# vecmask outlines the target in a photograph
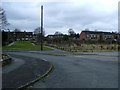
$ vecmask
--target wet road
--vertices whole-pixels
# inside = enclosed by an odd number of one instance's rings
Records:
[[[37,51],[35,52],[6,52],[8,53],[14,57],[15,55],[20,56],[19,59],[23,56],[27,57],[44,59],[50,62],[54,65],[55,69],[48,77],[43,80],[42,80],[38,82],[33,85],[33,88],[117,88],[118,86],[118,57],[116,56],[108,56],[108,52],[106,56],[105,53],[103,57],[103,55],[73,55],[67,54],[64,56],[61,55],[57,56],[56,54],[61,53],[62,54],[64,52],[57,51],[53,52],[49,51],[43,52]],[[48,53],[52,53],[53,55],[49,55]],[[53,54],[54,52],[55,54]],[[65,55],[65,52],[64,53]]]

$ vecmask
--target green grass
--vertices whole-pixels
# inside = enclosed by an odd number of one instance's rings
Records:
[[[10,46],[5,46],[1,49],[4,51],[30,51],[37,50],[41,50],[41,49],[40,45],[33,45],[31,42],[27,41],[16,41],[14,45]],[[53,49],[43,46],[43,50],[51,50]]]

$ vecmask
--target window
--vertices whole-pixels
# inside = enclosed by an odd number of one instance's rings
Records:
[[[87,39],[89,36],[90,35],[87,35]]]

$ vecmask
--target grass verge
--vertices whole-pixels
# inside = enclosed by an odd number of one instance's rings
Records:
[[[34,45],[29,41],[17,41],[13,44],[15,45],[9,46],[5,46],[1,49],[4,51],[30,51],[37,50],[41,50],[41,46],[39,45]],[[53,49],[43,46],[43,50],[51,50]]]

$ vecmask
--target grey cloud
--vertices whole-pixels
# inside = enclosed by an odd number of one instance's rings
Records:
[[[28,4],[26,3],[27,4],[23,3],[3,3],[2,5],[5,10],[7,15],[9,19],[15,20],[19,20],[24,19],[22,20],[27,19],[38,19],[39,17],[40,9],[39,8],[35,8],[33,7],[32,9],[31,5],[30,7],[28,2]]]
[[[73,4],[69,2],[63,3],[65,2],[45,2],[41,3],[34,4],[30,3],[14,3],[6,4],[8,3],[3,4],[3,8],[5,8],[8,20],[11,21],[9,22],[15,25],[13,26],[19,27],[19,28],[33,31],[36,27],[39,27],[40,23],[40,5],[44,5],[44,27],[47,33],[55,32],[57,30],[63,32],[67,32],[68,29],[71,28],[75,29],[78,32],[84,28],[104,29],[116,29],[117,25],[117,9],[115,10],[113,10],[106,12],[103,10],[97,10],[95,7],[94,8],[92,3],[90,4],[78,6],[72,5]]]
[[[104,13],[106,12],[98,13],[88,6],[79,8],[75,8],[69,7],[71,8],[65,8],[70,6],[69,5],[65,5],[64,7],[63,5],[61,9],[60,6],[57,10],[57,8],[52,10],[49,10],[50,14],[50,16],[51,18],[59,20],[61,22],[62,22],[63,25],[68,25],[72,26],[70,25],[80,24],[84,25],[91,24],[97,21],[104,22],[106,22],[107,23],[111,21],[112,22],[116,19],[117,15],[116,11],[109,14],[110,13],[106,14]]]

